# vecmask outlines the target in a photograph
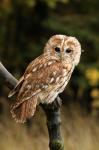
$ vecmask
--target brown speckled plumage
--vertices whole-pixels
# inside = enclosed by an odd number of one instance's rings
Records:
[[[79,63],[81,52],[81,48],[80,44],[76,38],[63,35],[56,35],[52,37],[51,37],[47,43],[44,49],[44,53],[40,56],[31,62],[27,68],[24,74],[19,81],[18,85],[14,88],[14,90],[10,92],[9,97],[13,96],[17,91],[18,93],[16,103],[11,106],[11,112],[14,119],[18,122],[24,122],[29,118],[34,115],[35,109],[36,111],[36,106],[40,103],[50,103],[54,101],[58,94],[62,92],[67,84],[71,76],[73,70],[75,66]],[[66,52],[67,48],[69,50]]]

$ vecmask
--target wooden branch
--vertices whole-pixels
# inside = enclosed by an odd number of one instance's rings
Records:
[[[1,62],[0,63],[0,79],[1,79],[4,84],[5,82],[5,84],[8,88],[12,90],[14,88],[18,81],[16,78],[11,75],[12,74],[8,72],[6,68],[5,68]]]
[[[46,105],[43,104],[42,106],[45,112],[47,119],[47,125],[49,136],[50,141],[49,144],[50,150],[63,150],[64,148],[61,135],[60,126],[61,125],[60,112],[61,100],[58,96],[57,98],[52,104]]]
[[[49,136],[49,144],[50,150],[62,150],[64,149],[61,136],[60,129],[61,120],[60,119],[60,109],[61,101],[59,97],[53,102],[54,103],[48,105],[44,104],[41,105],[43,109],[45,112],[47,119],[47,124]],[[13,74],[12,76],[3,65],[4,64],[0,63],[0,78],[7,87],[12,90],[16,85],[18,81],[14,76],[13,78]]]

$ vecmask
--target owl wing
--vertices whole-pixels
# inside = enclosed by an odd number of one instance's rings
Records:
[[[24,74],[19,80],[17,84],[14,88],[15,89],[11,90],[8,96],[8,98],[10,98],[15,95],[15,94],[19,92],[21,86],[24,80]],[[32,70],[31,69],[35,68],[33,67],[39,64],[39,62],[42,58],[44,54],[38,57],[29,64],[26,70],[25,75],[26,73],[27,77]],[[45,62],[45,59],[44,60]]]
[[[8,98],[10,98],[18,92],[24,80],[24,76],[22,76],[19,80],[17,84],[12,91],[11,90],[8,96]]]
[[[45,92],[46,94],[46,90],[48,93],[50,89],[52,90],[57,83],[60,78],[58,77],[62,77],[62,73],[63,67],[61,63],[56,59],[50,58],[49,60],[48,58],[44,56],[43,58],[43,56],[39,58],[39,62],[37,58],[36,61],[31,63],[26,70],[26,71],[24,75],[24,80],[20,89],[17,99],[16,103],[13,105],[12,106],[11,111],[12,115],[16,120],[17,121],[22,122],[26,121],[26,119],[31,117],[34,114],[38,100],[38,97],[39,93]]]

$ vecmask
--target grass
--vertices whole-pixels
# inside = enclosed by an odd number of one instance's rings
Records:
[[[78,109],[72,110],[74,109],[68,109],[70,110],[66,113],[65,111],[65,116],[64,114],[62,118],[63,122],[63,135],[64,139],[65,147],[66,150],[99,150],[99,127],[98,122],[96,122],[95,118],[92,117],[85,114],[82,114]]]
[[[32,124],[30,128],[27,127],[26,124],[19,124],[14,122],[9,113],[5,113],[5,115],[1,116],[0,117],[0,150],[45,150],[43,149],[48,150],[48,135],[46,125],[46,120],[45,116],[43,112],[40,108],[38,108],[35,116],[33,119]],[[99,128],[98,124],[95,120],[95,119],[87,115],[82,114],[78,109],[71,109],[73,108],[66,110],[66,108],[64,106],[62,109],[62,134],[64,140],[65,150],[99,150]]]

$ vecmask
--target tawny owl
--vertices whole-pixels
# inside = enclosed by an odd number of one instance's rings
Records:
[[[9,97],[13,95],[17,92],[18,92],[17,99],[15,103],[16,104],[13,104],[11,108],[11,112],[13,117],[18,122],[24,122],[29,118],[34,115],[35,109],[36,111],[36,106],[40,103],[44,103],[48,104],[54,101],[58,94],[62,92],[66,86],[70,78],[75,66],[79,63],[80,59],[81,51],[81,46],[77,39],[74,37],[62,35],[55,35],[50,38],[45,46],[43,54],[31,62],[27,68],[24,74],[21,78],[16,86],[13,91],[10,92]]]

